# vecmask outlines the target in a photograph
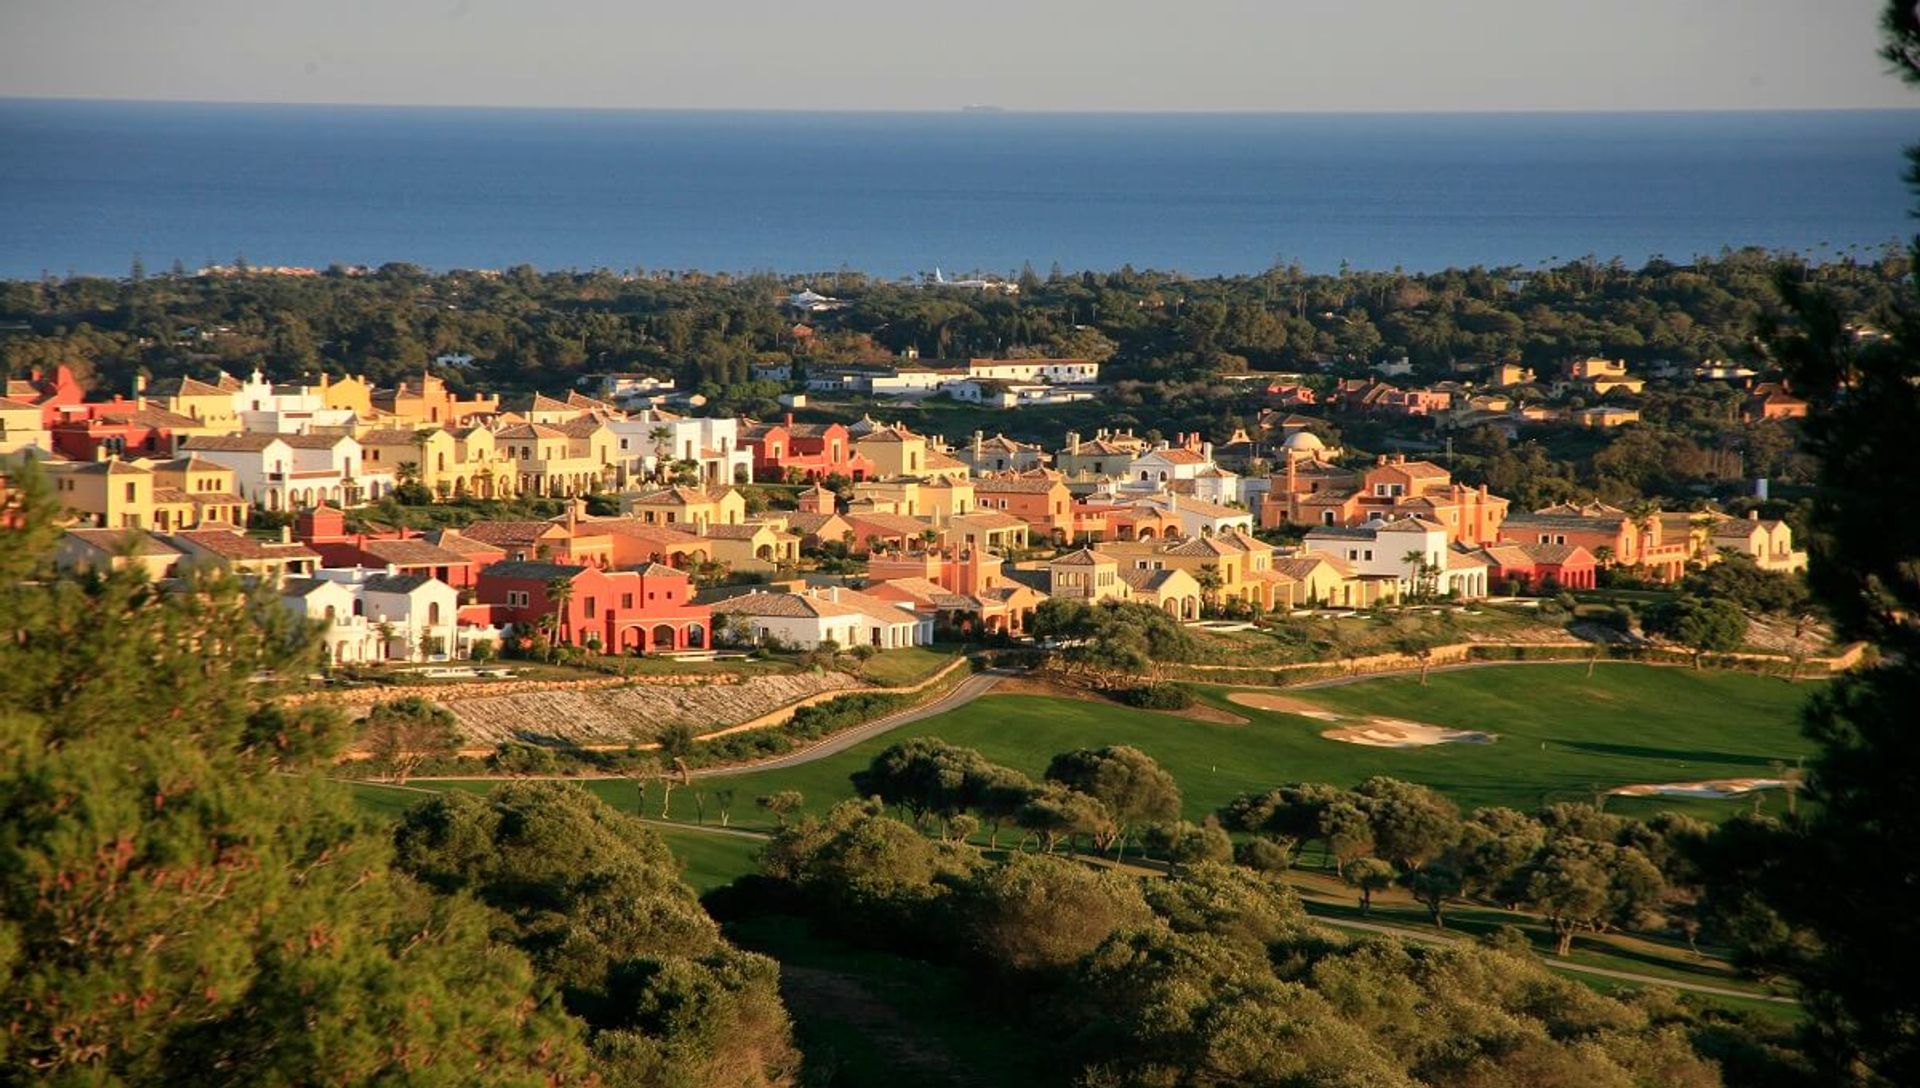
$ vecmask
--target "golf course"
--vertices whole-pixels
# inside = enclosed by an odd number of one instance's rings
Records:
[[[1079,747],[1124,744],[1142,749],[1174,774],[1183,791],[1185,815],[1197,821],[1240,792],[1300,780],[1350,786],[1377,774],[1433,786],[1468,810],[1493,805],[1530,811],[1555,801],[1588,801],[1619,787],[1780,776],[1810,749],[1798,728],[1798,709],[1818,686],[1741,673],[1603,662],[1589,678],[1586,664],[1503,665],[1433,672],[1424,686],[1415,675],[1395,675],[1283,692],[1303,710],[1263,709],[1236,689],[1197,686],[1192,689],[1212,720],[1079,698],[997,692],[800,766],[709,777],[675,790],[664,814],[658,785],[647,787],[646,816],[694,823],[704,803],[706,824],[718,823],[718,792],[731,791],[731,826],[767,830],[774,819],[752,803],[755,797],[792,789],[804,794],[803,812],[818,813],[853,795],[848,776],[888,745],[913,736],[931,736],[978,750],[989,759],[1040,776],[1053,754]],[[1345,722],[1382,718],[1486,735],[1482,742],[1386,747],[1328,739],[1335,717]],[[1605,796],[1607,810],[1637,816],[1670,809],[1717,822],[1758,802],[1776,812],[1786,804],[1780,790],[1743,797]],[[377,812],[396,813],[418,798],[416,790],[488,788],[485,780],[415,780],[405,792],[373,784],[358,787],[363,803]],[[633,781],[595,778],[586,786],[619,809],[634,812],[641,801]]]

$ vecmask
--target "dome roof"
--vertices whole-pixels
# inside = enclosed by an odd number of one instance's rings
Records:
[[[1324,443],[1316,434],[1303,430],[1289,435],[1282,443],[1283,448],[1301,451],[1321,451],[1326,448]]]

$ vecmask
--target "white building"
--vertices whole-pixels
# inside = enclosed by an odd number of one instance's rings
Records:
[[[322,568],[310,579],[292,580],[283,589],[283,601],[298,597],[302,604],[289,606],[309,618],[325,619],[327,606],[336,609],[329,630],[329,653],[360,656],[332,657],[336,661],[418,661],[451,660],[458,646],[458,593],[453,587],[429,575],[362,568]],[[308,581],[323,582],[342,592],[307,586]],[[359,621],[359,625],[339,622],[346,619]]]
[[[784,645],[810,651],[829,639],[845,650],[860,645],[889,649],[931,644],[933,637],[933,616],[920,616],[909,607],[839,586],[798,593],[755,592],[717,602],[711,607],[717,627],[726,616],[725,630],[733,642],[758,644],[774,638]]]
[[[359,441],[347,435],[272,434],[246,434],[218,436],[189,436],[180,452],[197,456],[234,471],[237,493],[252,503],[272,511],[306,509],[322,503],[349,507],[377,499],[394,489],[395,479],[389,472],[368,472],[363,464]]]
[[[1489,571],[1485,563],[1450,547],[1445,526],[1419,518],[1408,517],[1390,521],[1372,521],[1360,526],[1317,526],[1307,532],[1304,543],[1308,554],[1319,553],[1347,561],[1358,575],[1393,577],[1398,583],[1403,599],[1429,588],[1437,595],[1469,599],[1486,597]]]
[[[1251,533],[1255,527],[1253,511],[1168,492],[1127,500],[1124,495],[1117,497],[1125,505],[1151,507],[1165,512],[1179,519],[1181,536],[1188,538],[1210,536],[1236,529]]]
[[[1142,490],[1158,490],[1175,481],[1192,481],[1208,470],[1216,467],[1212,459],[1211,443],[1171,445],[1162,441],[1154,447],[1136,456],[1129,465],[1126,476],[1130,487]]]
[[[631,476],[652,475],[663,456],[668,461],[691,461],[698,465],[702,485],[713,488],[752,480],[752,453],[739,441],[739,421],[732,417],[688,417],[653,409],[635,413],[627,419],[607,421],[618,443],[616,457]]]
[[[1038,382],[1048,384],[1091,384],[1099,381],[1100,363],[1082,359],[1021,359],[1017,360],[971,359],[967,366],[967,377],[1016,382]]]

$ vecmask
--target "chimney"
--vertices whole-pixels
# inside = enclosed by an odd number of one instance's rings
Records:
[[[1068,437],[1068,445],[1070,453],[1077,456],[1079,452],[1080,442],[1080,435],[1076,432],[1069,432]]]
[[[291,526],[282,525],[279,530],[279,542],[282,544],[289,544],[292,542],[291,535]]]
[[[141,373],[135,373],[132,383],[133,397],[136,409],[144,409],[146,405],[144,393],[147,386],[147,377]]]
[[[979,464],[982,456],[983,438],[983,431],[977,430],[972,433],[972,454],[975,472],[979,470]]]
[[[1758,509],[1749,510],[1748,518],[1752,521],[1758,521]]]
[[[790,411],[785,414],[785,427],[792,428],[794,421],[793,413]]]

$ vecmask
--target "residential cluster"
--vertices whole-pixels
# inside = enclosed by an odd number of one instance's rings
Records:
[[[528,640],[607,653],[707,653],[724,644],[890,649],[926,644],[940,634],[1020,636],[1048,597],[1143,602],[1180,619],[1584,588],[1615,564],[1668,580],[1731,549],[1774,571],[1805,566],[1785,523],[1708,514],[1633,512],[1597,503],[1526,511],[1424,459],[1352,457],[1320,437],[1311,390],[1281,382],[1256,434],[1145,436],[1120,428],[1068,434],[1055,449],[977,431],[958,445],[866,416],[852,423],[692,416],[661,408],[657,382],[514,400],[458,394],[429,372],[384,390],[352,377],[288,384],[223,376],[137,386],[130,396],[94,401],[65,368],[8,383],[0,414],[5,453],[39,458],[71,520],[59,556],[72,569],[138,564],[159,580],[211,565],[274,587],[292,614],[324,624],[328,658],[336,664],[445,660]],[[539,497],[566,500],[563,515],[425,530],[371,523],[354,509],[399,493],[412,502]],[[961,381],[1026,382],[1069,388],[1097,378],[1097,366],[1070,360],[971,360]],[[1440,391],[1405,391],[1377,403],[1445,412]],[[1619,380],[1603,361],[1585,360],[1576,380]],[[250,529],[263,511],[284,529]]]

